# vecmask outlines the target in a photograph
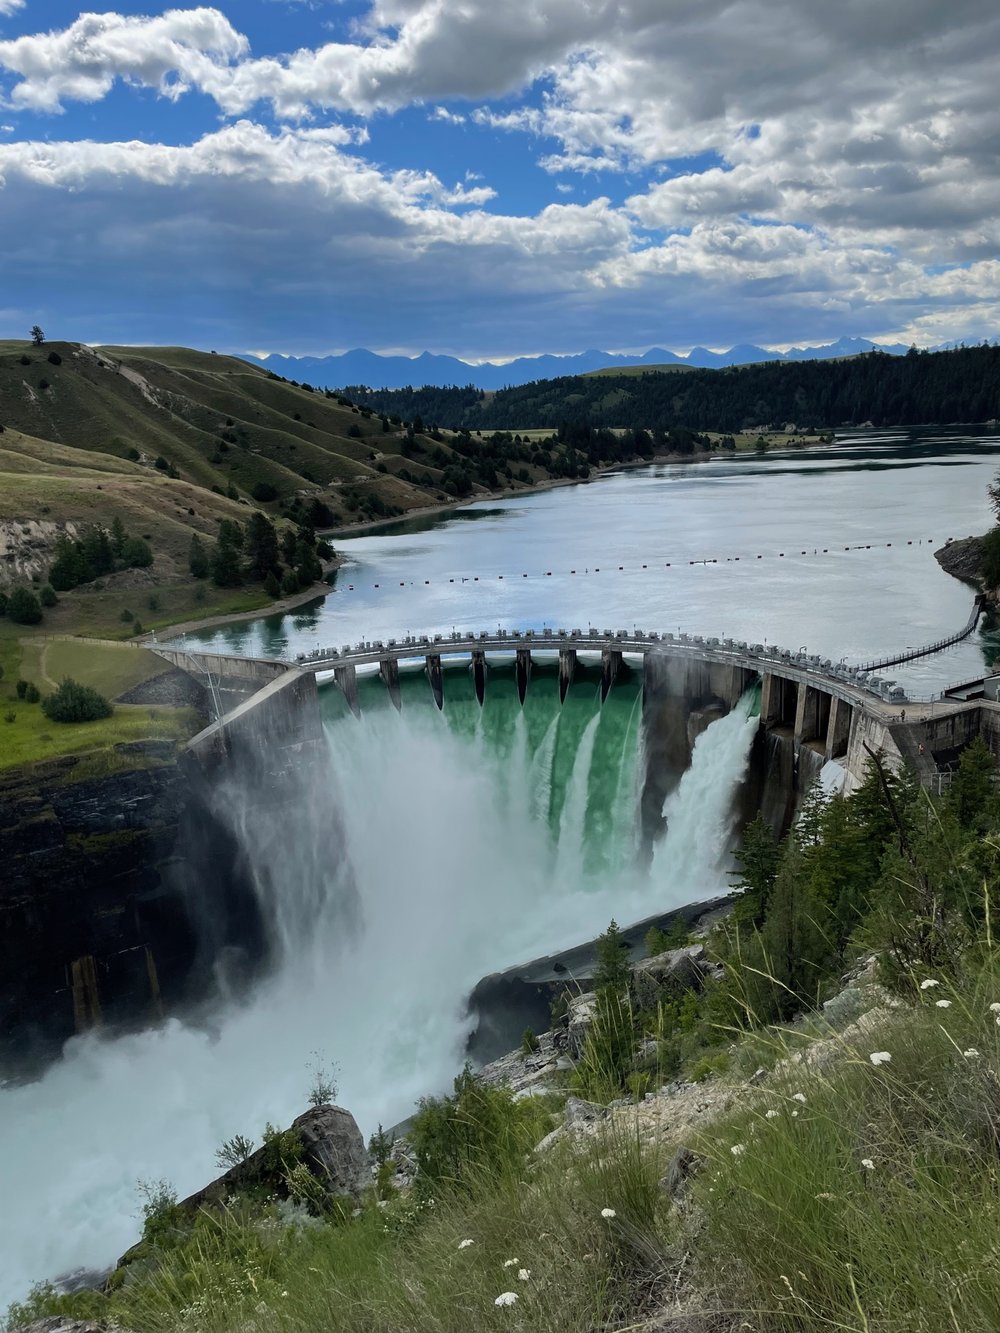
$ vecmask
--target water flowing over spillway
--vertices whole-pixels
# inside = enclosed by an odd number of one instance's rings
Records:
[[[267,1120],[284,1125],[303,1109],[316,1060],[337,1065],[340,1102],[352,1110],[366,1132],[407,1115],[419,1096],[445,1090],[461,1064],[469,1027],[464,998],[483,974],[596,935],[613,916],[623,923],[714,894],[724,885],[734,792],[743,775],[757,719],[741,704],[698,736],[691,767],[666,803],[667,832],[648,857],[640,856],[638,808],[643,769],[641,675],[616,685],[602,709],[594,678],[583,671],[560,710],[554,671],[537,667],[522,710],[512,673],[491,670],[481,710],[468,671],[446,671],[444,712],[438,713],[423,675],[404,676],[402,710],[395,712],[378,680],[361,681],[362,717],[352,717],[335,689],[323,690],[332,773],[330,790],[302,789],[308,820],[336,822],[344,856],[338,865],[319,864],[313,847],[288,840],[279,820],[257,817],[237,785],[223,792],[229,816],[255,866],[264,915],[275,935],[277,966],[246,1003],[220,1001],[209,1023],[194,1028],[173,1019],[158,1029],[105,1041],[93,1035],[74,1040],[42,1080],[0,1092],[0,1305],[25,1294],[31,1283],[80,1267],[103,1268],[138,1237],[136,1179],[169,1180],[183,1196],[215,1175],[214,1151],[235,1133],[258,1135]]]

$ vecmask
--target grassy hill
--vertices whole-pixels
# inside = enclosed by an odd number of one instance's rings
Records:
[[[486,489],[475,476],[468,491],[447,486],[446,468],[463,463],[450,435],[438,432],[432,441],[406,430],[401,419],[392,422],[333,393],[290,382],[239,359],[185,348],[94,347],[54,341],[38,347],[26,342],[0,341],[0,424],[7,429],[0,455],[0,475],[22,477],[4,499],[3,517],[37,518],[37,498],[59,517],[78,483],[87,480],[93,516],[109,521],[129,496],[141,509],[154,493],[133,484],[142,476],[152,485],[173,480],[262,508],[277,519],[302,497],[319,497],[329,510],[332,525],[393,515]],[[545,479],[551,471],[526,459],[526,475],[507,475],[497,483],[515,488]],[[205,509],[180,489],[156,493],[176,510]],[[36,497],[26,477],[49,475],[53,493]],[[131,479],[111,485],[80,470]],[[224,512],[216,506],[206,518],[215,523]]]

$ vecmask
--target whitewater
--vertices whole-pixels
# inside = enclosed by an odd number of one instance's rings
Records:
[[[638,690],[614,691],[602,710],[593,692],[574,687],[573,708],[472,706],[457,698],[441,715],[433,707],[371,708],[358,720],[329,712],[330,787],[310,793],[310,820],[339,822],[344,860],[336,867],[318,865],[311,846],[291,846],[251,812],[237,786],[226,792],[227,813],[253,858],[263,907],[274,933],[279,965],[244,1003],[220,1000],[209,1021],[193,1027],[174,1019],[151,1031],[110,1039],[91,1034],[68,1042],[62,1058],[37,1082],[0,1091],[0,1310],[40,1280],[109,1266],[140,1234],[137,1182],[166,1180],[182,1197],[216,1176],[215,1150],[235,1133],[258,1137],[267,1121],[283,1126],[305,1108],[313,1067],[335,1065],[339,1102],[354,1113],[365,1133],[409,1115],[418,1097],[449,1090],[471,1027],[464,999],[482,975],[595,936],[614,918],[624,923],[713,895],[725,886],[734,792],[744,774],[757,720],[743,704],[709,726],[696,741],[691,767],[665,805],[666,832],[643,869],[636,855],[638,791],[643,759]]]

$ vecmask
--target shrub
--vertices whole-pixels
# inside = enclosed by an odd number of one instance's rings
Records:
[[[524,1055],[530,1055],[538,1051],[540,1046],[538,1038],[530,1027],[525,1029],[521,1041],[521,1050]]]
[[[125,456],[128,461],[139,462],[141,456],[138,450],[134,446],[127,449]]]
[[[145,632],[141,622],[137,618],[133,625],[133,634],[136,636],[140,636]]]
[[[27,703],[32,704],[39,703],[40,695],[38,688],[33,683],[29,683],[25,692],[24,698]]]
[[[273,600],[281,596],[281,586],[278,579],[273,571],[269,571],[264,580],[264,590]]]
[[[48,362],[54,366],[58,366],[62,364],[62,358],[57,352],[51,351],[47,358]]]
[[[219,1167],[227,1170],[242,1164],[246,1162],[254,1150],[254,1140],[238,1134],[223,1143],[216,1153],[216,1162]]]
[[[308,1102],[311,1107],[316,1108],[334,1103],[337,1096],[338,1090],[334,1071],[320,1064],[310,1067],[313,1075],[313,1079],[308,1096]]]
[[[129,623],[134,620],[134,616],[130,609],[125,608],[120,612],[120,616],[119,618],[122,623]]]
[[[50,584],[44,584],[40,590],[39,595],[39,599],[43,607],[50,608],[56,605],[57,601],[56,593]]]
[[[292,595],[298,591],[300,587],[299,575],[293,570],[289,570],[282,579],[281,590],[282,594],[287,596]]]
[[[0,616],[6,615],[9,600],[7,594],[1,591],[0,592]]]
[[[153,552],[147,541],[141,538],[133,538],[126,539],[123,545],[122,554],[122,560],[127,568],[147,568],[153,564]]]
[[[263,503],[274,501],[278,496],[278,490],[271,484],[265,481],[261,481],[254,484],[251,492],[252,498],[256,501]]]
[[[44,378],[39,381],[39,387],[40,391],[45,392],[50,388],[50,384],[48,380]]]
[[[148,609],[152,612],[157,613],[161,608],[161,601],[157,593],[153,593],[148,596],[147,603]]]
[[[113,710],[110,702],[94,689],[67,678],[54,693],[45,699],[42,705],[43,712],[52,722],[75,723],[103,719],[112,715]]]
[[[286,1175],[301,1161],[304,1149],[299,1132],[293,1127],[280,1132],[270,1122],[266,1125],[262,1136],[263,1144],[262,1168],[267,1175]]]
[[[203,579],[207,577],[210,571],[210,564],[207,551],[199,536],[195,533],[191,540],[189,554],[189,571],[196,579]]]
[[[38,624],[42,619],[42,608],[38,598],[35,594],[25,587],[18,587],[10,594],[7,607],[7,615],[10,620],[19,624]]]
[[[484,1172],[499,1175],[523,1171],[524,1156],[549,1128],[548,1112],[533,1099],[517,1102],[508,1089],[486,1087],[467,1067],[455,1080],[453,1097],[422,1100],[408,1135],[413,1145],[420,1169],[417,1179],[418,1190],[431,1193],[449,1185],[468,1185]]]
[[[29,682],[23,679],[19,679],[16,683],[15,687],[17,698],[23,700],[25,697]]]
[[[9,724],[16,722],[16,712],[13,710],[8,710],[4,715],[4,721]]]

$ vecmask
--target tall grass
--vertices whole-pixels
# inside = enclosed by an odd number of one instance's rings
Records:
[[[711,1165],[698,1181],[696,1197],[703,1225],[700,1248],[701,1274],[710,1275],[723,1303],[739,1296],[758,1326],[778,1333],[833,1329],[872,1333],[977,1333],[1000,1328],[1000,1268],[996,1229],[1000,1218],[1000,1029],[991,1004],[1000,1002],[1000,968],[989,954],[954,984],[934,977],[912,978],[914,1008],[887,1012],[882,1027],[838,1044],[837,1057],[816,1069],[790,1062],[795,1052],[785,1035],[775,1035],[780,1076],[772,1091],[753,1108],[703,1137],[700,1147]]]

